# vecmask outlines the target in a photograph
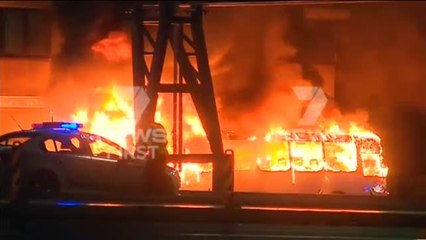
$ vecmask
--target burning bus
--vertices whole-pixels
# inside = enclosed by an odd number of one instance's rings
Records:
[[[267,172],[281,172],[285,175],[291,175],[286,179],[291,179],[291,184],[293,188],[299,186],[304,189],[304,182],[308,181],[314,184],[318,184],[318,193],[326,193],[387,195],[386,184],[386,178],[388,169],[383,162],[381,141],[379,137],[373,133],[367,134],[358,134],[340,133],[334,134],[317,131],[292,131],[284,134],[276,135],[269,145],[270,151],[266,157],[259,157],[257,160],[259,170]]]
[[[234,173],[235,177],[235,191],[244,192],[258,192],[281,193],[324,194],[343,193],[353,195],[387,195],[386,184],[387,168],[383,162],[381,141],[379,136],[361,126],[352,122],[347,131],[340,130],[338,123],[327,126],[318,126],[319,130],[288,130],[282,127],[271,126],[264,135],[260,133],[252,137],[249,132],[240,137],[235,131],[230,134],[223,134],[223,144],[226,149],[233,149],[235,153]],[[103,135],[125,147],[127,137],[132,135],[133,115],[131,104],[113,87],[107,94],[107,100],[102,108],[96,110],[92,117],[86,111],[77,111],[72,119],[89,125],[88,131]],[[195,190],[208,191],[212,185],[212,163],[187,163],[179,164],[169,163],[172,167],[178,166],[182,183],[181,190]],[[187,126],[184,130],[183,149],[185,153],[195,154],[208,152],[210,147],[201,124],[194,113],[188,112],[184,120]],[[164,99],[161,95],[156,115],[156,121],[160,122],[170,129],[172,125],[166,118],[170,112],[163,105]],[[173,146],[169,145],[169,153],[173,152]],[[170,133],[167,137],[172,138],[174,134]],[[108,132],[104,129],[116,129]],[[173,143],[173,138],[168,140]],[[115,112],[124,113],[119,115]]]
[[[271,130],[264,138],[251,137],[246,139],[229,139],[225,137],[223,141],[224,147],[235,151],[234,173],[235,177],[235,191],[240,192],[256,192],[314,194],[381,195],[388,195],[386,179],[388,169],[383,162],[381,139],[371,131],[352,128],[348,132],[329,130],[286,130],[279,128]],[[182,189],[187,190],[207,190],[211,182],[211,176],[212,166],[208,164],[188,164],[188,166],[183,166],[184,178]],[[187,142],[186,149],[191,153],[196,153],[208,150],[208,143],[199,139],[193,139]]]

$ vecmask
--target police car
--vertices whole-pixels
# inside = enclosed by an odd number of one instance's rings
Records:
[[[80,131],[82,124],[65,122],[47,122],[33,125],[33,129],[13,132],[0,136],[0,182],[0,188],[13,184],[13,175],[19,175],[22,182],[30,189],[31,193],[49,195],[56,193],[76,193],[80,191],[125,192],[137,192],[144,187],[140,185],[144,175],[144,164],[142,160],[135,159],[133,155],[117,144],[101,136]],[[173,192],[177,193],[180,186],[180,178],[177,170],[167,166],[166,170],[173,183]],[[19,171],[15,170],[15,174],[11,173],[17,163]]]

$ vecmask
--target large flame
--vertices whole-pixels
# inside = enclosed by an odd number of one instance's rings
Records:
[[[104,103],[91,113],[88,109],[79,109],[72,115],[73,121],[82,123],[85,131],[99,135],[109,139],[127,149],[130,153],[134,154],[134,147],[135,121],[132,100],[128,95],[126,99],[114,85],[104,91],[106,98]],[[200,173],[206,169],[211,169],[211,164],[206,164],[207,166],[199,165],[201,164],[186,163],[179,165],[168,163],[173,167],[179,167],[181,171],[182,184],[186,185],[190,185],[192,181],[200,182]],[[188,138],[205,136],[204,130],[197,115],[189,115],[193,112],[188,105],[186,112],[184,123],[188,126],[187,131],[183,134]],[[160,95],[157,102],[157,110],[155,114],[155,121],[161,123],[168,130],[172,127],[171,123],[164,115],[164,98]],[[169,153],[173,151],[173,146],[169,143],[168,148]],[[172,144],[172,134],[168,134],[168,141]],[[185,153],[191,153],[188,148]]]
[[[387,176],[387,169],[383,164],[381,143],[378,135],[364,127],[352,122],[348,129],[344,130],[333,120],[320,130],[293,130],[287,129],[282,126],[271,126],[269,131],[263,136],[253,136],[244,140],[225,141],[225,148],[234,148],[236,161],[235,170],[255,169],[258,165],[262,170],[273,171],[286,171],[290,169],[307,172],[315,172],[324,169],[337,172],[354,172],[361,166],[365,176]],[[108,138],[132,151],[133,142],[129,143],[129,136],[134,137],[134,128],[135,124],[131,99],[127,100],[120,95],[114,86],[107,91],[108,98],[102,106],[91,114],[86,109],[78,109],[73,115],[74,120],[85,124],[85,130]],[[200,146],[201,137],[205,137],[205,133],[198,116],[191,111],[185,111],[184,123],[187,127],[184,134],[189,143],[192,139],[197,144],[186,144],[185,153],[190,153],[209,149],[205,146]],[[181,171],[182,185],[187,186],[199,182],[201,173],[212,169],[211,164],[204,164],[186,163],[179,165],[169,164],[174,167],[179,167]],[[165,112],[164,99],[159,96],[155,120],[165,125],[167,130],[172,126],[168,119],[162,116],[171,114]],[[168,145],[168,151],[173,152],[172,144]],[[172,143],[172,134],[168,134],[169,142]],[[358,166],[358,157],[362,160],[362,165]]]
[[[114,141],[122,146],[126,146],[126,139],[129,135],[134,137],[135,128],[131,126],[135,126],[133,107],[120,95],[115,87],[112,87],[104,92],[107,97],[105,103],[92,113],[87,109],[78,109],[72,116],[73,120],[83,123],[86,131],[103,136]]]
[[[318,125],[317,129],[294,130],[283,125],[277,124],[271,125],[264,134],[257,134],[245,139],[231,140],[224,140],[224,147],[235,150],[235,170],[260,169],[271,171],[290,171],[315,172],[323,169],[336,172],[353,172],[360,168],[365,176],[379,176],[383,177],[387,175],[387,167],[383,165],[382,149],[379,136],[359,122],[355,121],[340,121],[332,119],[325,119]],[[135,119],[133,112],[132,98],[120,92],[113,86],[105,91],[106,100],[99,106],[89,106],[85,108],[76,109],[73,115],[73,120],[84,123],[85,130],[108,138],[126,148],[132,153],[134,147]],[[184,153],[194,153],[205,152],[209,150],[206,140],[206,134],[190,100],[183,98],[183,138],[185,142]],[[113,33],[107,38],[100,41],[92,46],[93,52],[101,55],[110,62],[117,62],[131,59],[131,49],[128,37],[122,33]],[[168,132],[168,151],[173,152],[173,131],[171,103],[163,96],[159,96],[154,120],[164,125]],[[169,165],[180,169],[183,186],[190,186],[201,181],[201,172],[212,170],[212,164],[201,164],[189,163],[181,164],[169,163]],[[262,126],[251,133],[247,134],[258,133]]]

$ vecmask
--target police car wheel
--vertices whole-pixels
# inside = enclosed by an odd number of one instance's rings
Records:
[[[31,195],[35,196],[36,197],[48,197],[58,192],[59,190],[59,184],[57,178],[53,173],[47,172],[40,172],[33,177],[30,182],[30,189]]]

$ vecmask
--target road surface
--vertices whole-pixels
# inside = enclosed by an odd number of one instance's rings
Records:
[[[241,206],[227,206],[219,204],[158,203],[134,202],[65,201],[40,200],[31,202],[26,207],[14,208],[7,204],[0,205],[0,239],[143,239],[347,239],[419,239],[426,238],[426,211],[402,210],[387,210],[298,207],[281,207],[245,205]]]

